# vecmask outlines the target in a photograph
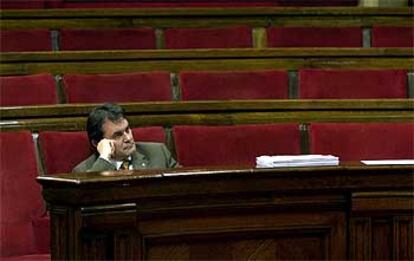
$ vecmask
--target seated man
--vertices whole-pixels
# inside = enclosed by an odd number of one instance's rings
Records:
[[[123,115],[124,111],[120,106],[113,104],[104,104],[93,109],[88,118],[87,123],[87,131],[90,142],[97,152],[76,166],[72,172],[79,172],[102,171],[127,169],[164,168],[172,168],[178,165],[164,144],[160,143],[144,142],[139,142],[135,143],[128,121]]]

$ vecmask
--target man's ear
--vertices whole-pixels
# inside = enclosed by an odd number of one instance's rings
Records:
[[[93,146],[96,150],[98,143],[96,140],[95,140],[91,140],[92,147]]]

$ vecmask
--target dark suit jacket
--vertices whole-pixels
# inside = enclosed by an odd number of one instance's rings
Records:
[[[136,151],[131,155],[133,168],[134,169],[162,168],[172,168],[178,165],[167,148],[163,143],[141,142],[136,142]],[[116,170],[116,166],[113,164],[99,157],[98,153],[95,153],[82,162],[77,165],[71,172],[80,172],[103,171]]]

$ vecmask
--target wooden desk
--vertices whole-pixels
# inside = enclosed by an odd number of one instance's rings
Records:
[[[43,195],[50,207],[52,234],[52,259],[171,259],[190,260],[203,259],[240,260],[253,259],[413,259],[413,206],[414,168],[410,166],[373,166],[347,165],[335,167],[260,169],[229,168],[225,169],[189,169],[159,170],[73,174],[65,174],[58,176],[44,176],[37,178],[43,187]]]

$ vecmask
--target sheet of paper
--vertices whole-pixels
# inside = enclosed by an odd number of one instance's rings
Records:
[[[364,160],[360,161],[364,164],[369,165],[414,165],[414,160],[410,159],[403,159],[399,160]]]

